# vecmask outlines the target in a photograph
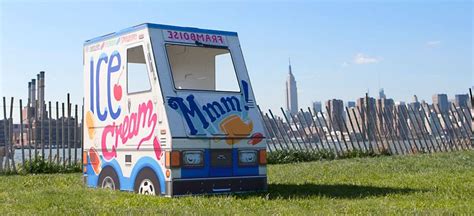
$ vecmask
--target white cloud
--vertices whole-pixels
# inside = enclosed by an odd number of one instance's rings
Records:
[[[426,45],[429,47],[438,47],[441,43],[441,41],[437,40],[433,41],[430,41],[426,42]]]
[[[365,54],[361,53],[357,53],[354,57],[353,62],[356,64],[367,64],[378,63],[381,59],[377,57],[371,57]]]

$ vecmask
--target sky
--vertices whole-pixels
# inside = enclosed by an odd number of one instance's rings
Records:
[[[297,82],[299,106],[304,108],[310,106],[312,101],[325,101],[332,98],[354,101],[368,92],[370,96],[377,96],[379,88],[384,88],[386,95],[396,101],[411,101],[414,94],[421,100],[431,101],[431,96],[436,93],[447,93],[450,98],[459,93],[467,93],[474,82],[473,69],[473,1],[467,1],[287,1],[265,1],[261,2],[247,1],[176,1],[172,2],[152,1],[127,2],[123,1],[18,1],[0,0],[0,96],[6,96],[27,99],[27,84],[39,71],[46,70],[46,100],[65,101],[67,92],[71,93],[72,102],[81,104],[83,95],[82,64],[82,47],[85,40],[116,31],[145,22],[233,31],[238,32],[242,49],[258,104],[264,109],[278,109],[285,104],[285,81],[288,75],[288,61],[291,57],[292,69]]]

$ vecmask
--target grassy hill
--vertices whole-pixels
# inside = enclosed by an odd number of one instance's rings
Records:
[[[81,174],[32,175],[24,176],[0,176],[0,212],[8,214],[129,214],[153,214],[160,213],[178,215],[184,214],[243,215],[267,215],[272,214],[293,215],[334,214],[470,214],[474,211],[474,150],[465,152],[445,153],[428,155],[363,158],[279,165],[269,165],[269,191],[265,193],[258,193],[239,195],[202,196],[194,197],[168,198],[142,196],[131,193],[98,190],[85,188],[82,184]]]

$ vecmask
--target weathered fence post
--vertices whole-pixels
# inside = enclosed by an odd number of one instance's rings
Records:
[[[405,151],[409,154],[413,154],[413,150],[411,148],[412,145],[410,139],[408,132],[407,133],[408,128],[406,127],[407,123],[407,122],[404,118],[404,114],[402,110],[401,109],[400,111],[401,107],[397,107],[395,111],[397,114],[399,127],[401,127],[401,134],[405,139],[405,136],[408,143],[408,146],[406,143],[404,138],[403,140]]]
[[[319,149],[319,146],[318,149],[319,150],[324,150],[324,146],[323,139],[322,139],[318,130],[318,128],[313,116],[313,114],[310,108],[308,106],[308,111],[311,117],[311,119],[314,125],[315,131],[316,129],[316,134],[318,138],[320,143],[321,143],[321,149]],[[329,142],[327,141],[327,137],[325,137],[325,139],[327,143],[329,149],[332,150],[329,147]],[[318,122],[321,124],[319,120],[318,118]],[[315,114],[317,115],[316,111]]]
[[[20,137],[21,147],[22,161],[22,165],[26,164],[25,163],[24,145],[24,141],[23,128],[24,126],[23,122],[22,101],[20,98],[19,102],[20,108],[19,106],[20,120]]]
[[[469,126],[472,122],[473,121],[469,121],[469,119],[464,115],[463,108],[461,107],[458,108],[460,109],[456,109],[455,108],[456,112],[460,118],[463,118],[462,125],[463,128],[465,132],[466,136],[466,141],[468,146],[466,147],[469,149],[474,146],[471,140],[471,136],[472,134],[471,130]]]
[[[364,135],[361,129],[360,124],[358,120],[358,118],[355,112],[356,109],[354,107],[352,110],[353,115],[355,119],[357,128],[361,137],[364,147],[365,152],[369,152],[370,149],[369,148],[367,145],[365,140],[366,140]],[[359,110],[358,113],[360,114]],[[351,121],[352,123],[352,120]]]
[[[419,123],[418,118],[416,114],[415,109],[414,109],[410,106],[408,106],[408,110],[412,112],[414,120],[414,125],[416,122],[415,128],[414,126],[414,131],[417,136],[418,141],[419,139],[420,146],[422,149],[424,153],[425,151],[424,146],[425,146],[428,151],[428,152],[432,152],[431,151],[429,147],[426,139],[424,135],[424,132],[422,128],[422,125]],[[416,125],[418,125],[419,131],[421,133],[421,137],[419,137],[419,136],[416,129]],[[421,141],[420,138],[422,138],[423,139],[425,144],[423,146]]]
[[[306,142],[305,142],[303,137],[298,126],[298,121],[297,123],[293,115],[290,114],[290,116],[292,120],[293,121],[297,132],[299,136],[300,136],[304,146],[305,146],[305,150],[308,151],[310,150],[307,145]],[[298,137],[294,137],[297,139],[298,139]],[[297,113],[296,115],[298,115]]]
[[[52,158],[52,112],[51,101],[49,101],[48,104],[49,111],[48,114],[48,126],[49,124],[48,132],[48,136],[49,156],[48,158],[50,163],[51,163],[53,159]]]
[[[452,150],[451,149],[450,147],[449,150],[448,150],[448,146],[449,146],[447,142],[443,138],[442,134],[444,134],[443,130],[442,132],[442,127],[441,130],[438,126],[438,122],[440,127],[441,127],[441,123],[438,117],[436,116],[438,115],[435,108],[433,106],[433,114],[430,109],[430,118],[433,118],[434,124],[436,130],[440,140],[443,145],[445,151],[447,151]]]
[[[460,143],[461,149],[466,150],[467,145],[465,142],[464,136],[460,126],[459,123],[462,123],[462,119],[458,119],[455,112],[456,108],[453,103],[452,106],[448,106],[450,107],[449,111],[452,118],[450,121],[451,122],[451,126],[454,132],[454,133],[458,135],[458,142]],[[454,106],[454,110],[452,109]]]
[[[6,99],[7,98],[3,97],[3,104],[4,122],[4,140],[3,155],[0,155],[1,157],[0,165],[0,169],[5,170],[8,172],[9,170],[9,160],[9,156],[8,151],[9,153],[8,146],[8,125],[7,120],[8,122],[7,116],[6,109]],[[5,161],[4,163],[3,160],[5,157]]]
[[[273,125],[270,118],[269,117],[267,113],[265,113],[265,115],[268,120],[269,121],[264,121],[267,125],[269,124],[268,128],[270,128],[272,134],[275,135],[275,138],[279,145],[281,151],[282,148],[282,145],[280,139],[279,141],[278,135],[275,131],[273,127]],[[278,150],[277,146],[276,148],[276,144],[273,140],[273,138],[271,138],[275,150]]]
[[[76,103],[75,108],[75,115],[74,120],[75,118],[74,127],[74,138],[73,136],[74,143],[73,141],[74,145],[74,163],[72,164],[76,164],[77,162],[77,137],[78,121],[78,106]]]
[[[62,155],[62,161],[64,168],[66,165],[66,157],[65,147],[66,149],[65,142],[65,131],[64,127],[65,121],[65,105],[66,104],[62,103],[62,111],[61,128],[61,137]]]
[[[465,150],[465,148],[464,141],[462,137],[462,133],[459,132],[459,126],[456,122],[457,122],[457,119],[455,114],[452,110],[451,105],[450,108],[448,111],[448,115],[452,116],[452,119],[448,117],[448,121],[449,121],[454,134],[457,140],[457,144],[458,142],[461,148],[461,149]],[[454,119],[455,122],[453,122],[453,119]],[[449,113],[450,111],[450,115]]]
[[[385,125],[385,129],[387,130],[388,134],[387,140],[389,138],[390,138],[392,142],[391,142],[395,151],[396,155],[400,154],[395,143],[395,140],[393,136],[392,135],[393,128],[390,125],[394,126],[393,125],[389,117],[386,116],[387,111],[387,107],[384,107],[383,111],[381,106],[378,111],[382,117],[385,123],[386,124],[382,124],[382,126]],[[400,148],[400,152],[403,153],[402,149],[401,148],[401,144],[399,140],[397,138],[398,147]],[[390,144],[389,147],[390,149]],[[388,143],[390,143],[389,141]]]
[[[354,135],[355,141],[356,139],[358,149],[359,151],[363,151],[360,144],[359,140],[352,121],[351,115],[349,111],[349,108],[347,107],[345,107],[345,109],[347,116],[348,119],[352,130],[352,132]],[[353,118],[357,118],[356,116]],[[359,132],[360,134],[360,131]]]
[[[40,128],[41,150],[42,156],[41,154],[42,160],[45,160],[45,144],[44,127],[44,113],[45,105],[43,104],[41,104],[42,107],[40,115]]]
[[[36,106],[33,108],[35,108],[34,115],[35,116],[34,123],[34,132],[33,130],[34,136],[33,134],[34,142],[34,156],[35,161],[37,160],[38,156],[38,138],[37,134],[38,124],[38,112],[37,114],[38,108],[38,100],[35,101]]]
[[[331,145],[329,140],[327,137],[326,133],[325,133],[323,125],[318,115],[319,113],[315,111],[314,114],[314,118],[313,116],[313,112],[312,114],[310,108],[308,108],[309,113],[310,112],[313,119],[313,122],[315,117],[318,123],[317,125],[315,122],[315,125],[316,131],[318,135],[323,136],[324,139],[321,139],[321,143],[322,149],[325,149],[323,140],[325,140],[326,141],[327,149],[329,149],[329,151],[334,151],[334,154],[337,155],[337,153],[338,153],[336,149],[333,150],[331,147]],[[319,123],[319,127],[318,129],[318,125]]]
[[[60,121],[59,114],[59,103],[60,102],[56,101],[56,112],[55,129],[56,135],[55,140],[56,156],[55,156],[57,164],[59,165],[60,163],[60,148],[59,144],[60,130],[60,124],[59,126]]]
[[[362,125],[362,130],[364,131],[363,135],[363,139],[366,139],[368,143],[368,150],[369,148],[371,152],[375,154],[376,152],[374,147],[372,143],[369,128],[369,124],[370,122],[368,117],[367,114],[363,120],[362,117],[362,113],[360,108],[358,107],[356,107],[357,110],[362,122],[360,122],[360,125]],[[358,119],[356,118],[357,125],[359,125]],[[366,123],[367,121],[367,125]],[[359,129],[360,131],[360,128]],[[364,138],[365,137],[367,138]]]
[[[284,141],[288,149],[289,149],[289,144],[287,143],[285,137],[284,139],[283,131],[282,133],[279,126],[278,128],[278,123],[277,123],[271,110],[269,108],[269,112],[275,124],[275,125],[280,133],[280,134],[282,137],[282,138]],[[293,149],[296,149],[290,137],[287,138],[289,138],[289,142],[290,142]],[[283,129],[284,131],[284,128]]]
[[[453,150],[452,146],[454,146],[456,150],[459,150],[456,144],[455,144],[451,141],[453,140],[449,131],[449,128],[447,124],[448,124],[443,113],[442,113],[440,108],[439,105],[434,108],[435,112],[437,113],[439,112],[441,116],[442,121],[443,119],[444,126],[444,128],[440,121],[440,125],[444,133],[450,144],[451,151],[452,150]],[[437,108],[439,109],[436,109]]]
[[[291,123],[287,117],[287,116],[284,111],[283,108],[280,108],[285,119],[288,125],[290,131],[293,136],[294,137],[299,148],[301,150],[303,149],[300,143],[299,142],[297,137],[291,126]]]
[[[14,97],[11,97],[10,110],[10,116],[9,121],[10,125],[9,134],[10,148],[9,146],[10,151],[9,154],[11,158],[11,162],[14,174],[15,173],[16,173],[15,155],[15,149],[13,143],[13,113]]]
[[[351,144],[352,151],[356,150],[355,149],[355,145],[354,145],[352,137],[350,133],[347,125],[347,121],[343,119],[341,120],[345,130],[346,130],[347,134],[349,138],[349,140]],[[341,133],[343,133],[342,131]]]
[[[342,154],[344,154],[344,151],[341,142],[337,133],[338,132],[334,130],[334,126],[333,124],[335,123],[330,112],[330,110],[328,106],[326,106],[326,110],[328,115],[326,116],[329,118],[329,122],[330,124],[328,126],[326,119],[326,126],[328,130],[328,131],[331,135],[333,130],[336,137],[337,143],[338,143]],[[345,140],[342,136],[341,136],[341,137],[343,140],[344,144],[346,148],[346,151],[348,148],[347,144]],[[329,126],[332,129],[330,130],[329,131]],[[336,119],[336,124],[337,122],[337,117]],[[343,134],[342,133],[341,131],[341,135]],[[340,127],[339,129],[341,129]]]
[[[30,102],[27,106],[27,130],[28,148],[28,160],[31,166],[32,157],[31,157],[32,139],[31,141],[33,134],[32,136],[32,131],[31,114],[31,109],[30,105],[31,101]]]
[[[70,99],[70,95],[68,92],[67,97],[67,119],[66,123],[67,131],[67,137],[68,155],[68,165],[71,165],[71,159],[72,161],[71,152],[71,141],[70,143],[71,135],[71,107]]]
[[[303,121],[301,119],[300,115],[296,114],[298,115],[296,116],[298,120],[298,121],[300,124],[303,131],[304,136],[306,137],[307,141],[309,144],[309,150],[314,150],[315,147],[311,144],[311,139],[309,137],[305,128],[305,123],[307,126],[306,121],[304,124]],[[304,117],[304,112],[302,110],[301,115],[303,115]]]
[[[421,105],[421,111],[423,115],[423,119],[428,122],[429,129],[431,132],[431,136],[433,137],[430,137],[430,133],[428,133],[428,136],[434,148],[434,143],[432,141],[433,138],[435,138],[436,144],[438,148],[439,151],[442,151],[441,148],[439,141],[437,140],[435,136],[433,136],[433,129],[431,125],[431,120],[430,122],[431,114],[429,119],[427,115],[426,116],[426,112],[423,105]],[[436,148],[433,149],[436,151]],[[430,110],[429,110],[430,112],[432,111]]]
[[[407,131],[408,129],[409,133],[411,136],[415,149],[414,148],[413,150],[413,146],[410,146],[412,153],[415,153],[414,150],[416,150],[416,153],[418,153],[420,152],[418,145],[417,140],[414,134],[412,129],[408,128],[409,127],[408,122],[409,117],[410,119],[410,123],[413,124],[409,115],[410,115],[408,111],[408,106],[402,106],[405,108],[401,110],[402,112],[402,113],[401,117],[403,118],[404,124],[408,125],[407,126]],[[405,112],[404,114],[403,112],[404,110]]]
[[[308,122],[306,115],[303,114],[303,118],[307,126],[308,126],[309,132],[311,135],[312,139],[314,143],[314,145],[313,149],[316,148],[318,152],[319,150],[320,152],[320,149],[318,145],[318,143],[315,139],[315,136],[312,131],[311,126],[312,122]],[[303,109],[301,107],[300,109],[301,113],[304,113]],[[321,140],[318,133],[316,133],[319,140]],[[312,118],[312,114],[310,112],[309,114],[311,115],[311,119]],[[314,124],[315,129],[316,128],[316,124]],[[314,123],[314,118],[313,121]],[[309,110],[309,107],[308,108]]]
[[[322,112],[318,112],[322,115],[321,116],[323,119],[329,135],[330,135],[330,136],[332,143],[333,147],[334,145],[334,151],[335,149],[336,156],[342,156],[339,153],[338,149],[337,148],[336,143],[333,137],[331,132],[329,130],[327,121]],[[327,136],[324,131],[324,128],[322,124],[321,123],[321,128],[325,136]],[[316,115],[318,118],[320,117],[316,114]],[[329,144],[328,142],[328,146],[330,146]],[[342,149],[341,146],[340,149]],[[340,144],[339,142],[338,144]]]

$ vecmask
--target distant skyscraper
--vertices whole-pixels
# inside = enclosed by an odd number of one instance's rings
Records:
[[[322,103],[320,101],[316,101],[312,103],[313,105],[313,110],[316,114],[317,113],[322,111]]]
[[[385,99],[386,97],[385,92],[384,94],[384,90],[382,87],[379,91],[379,99]]]
[[[329,115],[330,113],[329,129],[335,131],[343,131],[344,113],[344,104],[342,100],[335,99],[331,99],[326,102],[326,105],[328,109]]]
[[[351,108],[356,106],[356,102],[354,101],[348,101],[347,103],[347,107],[350,108]]]
[[[375,98],[369,97],[363,97],[365,98],[361,98],[357,99],[356,106],[360,113],[358,120],[359,118],[359,123],[363,125],[362,130],[362,134],[365,139],[372,139],[373,135],[375,131],[375,127],[374,118],[375,114],[376,102]]]
[[[376,100],[376,104],[377,112],[376,110],[377,116],[376,123],[379,131],[380,131],[382,135],[388,135],[386,134],[393,132],[387,128],[386,125],[390,128],[393,121],[393,112],[395,104],[394,100],[392,99],[381,98]]]
[[[420,103],[417,96],[415,94],[413,97],[413,102],[409,104],[414,111],[417,112],[420,108]]]
[[[286,82],[286,108],[287,112],[293,115],[297,113],[298,111],[297,89],[296,82],[292,72],[291,64],[289,64],[289,71],[288,78]]]
[[[455,98],[454,103],[456,107],[463,107],[467,108],[468,106],[469,99],[469,95],[467,94],[457,94],[459,95],[455,95]]]
[[[443,113],[447,113],[449,109],[449,103],[448,98],[446,94],[436,94],[432,96],[433,104],[434,107],[438,112]],[[438,108],[439,106],[439,110]]]
[[[393,120],[395,131],[396,136],[400,137],[400,138],[404,139],[408,138],[409,134],[409,129],[407,119],[407,107],[404,102],[397,102],[394,108],[394,115]]]

